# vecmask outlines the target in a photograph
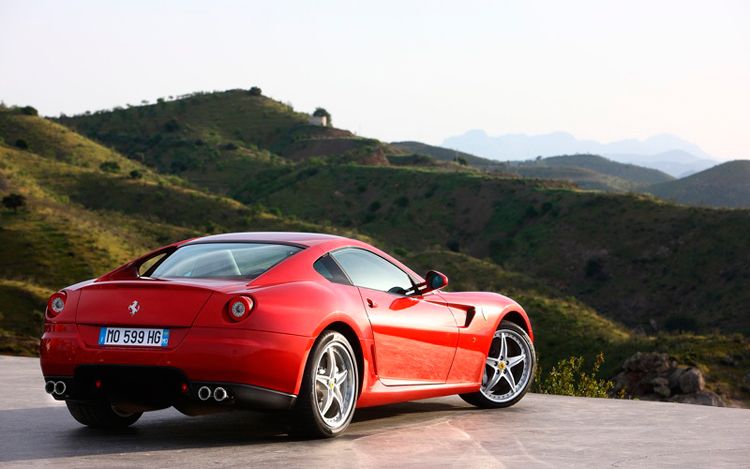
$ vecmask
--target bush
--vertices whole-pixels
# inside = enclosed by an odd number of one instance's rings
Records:
[[[399,207],[404,208],[408,206],[409,204],[409,198],[405,196],[401,196],[395,200],[394,204],[398,206]]]
[[[248,93],[252,96],[261,96],[262,94],[262,89],[256,86],[252,86],[254,87],[251,87]]]
[[[375,212],[381,208],[381,204],[379,201],[375,201],[370,204],[369,209],[371,212]]]
[[[534,386],[534,392],[569,396],[609,398],[609,392],[614,388],[614,383],[605,379],[600,379],[596,377],[604,360],[604,354],[599,352],[589,374],[583,369],[584,361],[583,357],[571,357],[559,361],[543,379],[540,370]]]
[[[25,150],[29,148],[28,144],[25,140],[21,139],[17,139],[15,143],[15,146],[20,149]]]
[[[179,130],[180,126],[178,122],[174,119],[170,119],[169,121],[164,124],[164,127],[165,131],[170,132],[174,132],[178,130]]]
[[[468,164],[468,161],[464,158],[463,157],[459,157],[457,160],[458,164],[465,166],[469,165]]]
[[[109,161],[101,163],[99,167],[102,171],[110,173],[115,173],[119,172],[121,168],[120,167],[118,163],[114,161]]]
[[[676,314],[668,317],[664,324],[664,329],[671,332],[697,332],[699,328],[696,320],[694,317],[682,314]]]
[[[454,239],[455,240],[450,240],[446,243],[446,247],[451,251],[454,252],[460,252],[460,245],[459,241]]]
[[[21,113],[25,115],[38,116],[38,110],[31,106],[25,106],[20,109]]]
[[[2,202],[3,206],[16,212],[19,210],[17,209],[24,207],[26,204],[26,197],[20,194],[16,193],[12,193],[2,198]]]
[[[137,170],[134,170],[130,171],[129,176],[132,179],[141,179],[143,176],[142,172],[136,169]]]

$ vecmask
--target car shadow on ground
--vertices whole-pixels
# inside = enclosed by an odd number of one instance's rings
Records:
[[[64,406],[6,410],[0,412],[0,462],[25,461],[44,459],[169,450],[255,445],[271,445],[290,441],[287,432],[291,419],[287,413],[260,413],[243,411],[229,412],[196,417],[187,417],[172,409],[147,413],[133,426],[122,430],[106,431],[83,427],[72,418]],[[426,401],[404,403],[358,410],[345,438],[354,438],[401,426],[428,422],[446,414],[470,411],[470,407]],[[309,445],[325,444],[327,440],[303,442]]]

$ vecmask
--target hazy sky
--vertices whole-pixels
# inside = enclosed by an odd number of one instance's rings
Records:
[[[476,127],[493,134],[568,131],[579,137],[606,141],[669,132],[693,142],[718,158],[750,157],[750,1],[637,1],[406,1],[192,1],[68,1],[0,0],[0,98],[7,104],[31,104],[47,115],[69,114],[195,91],[260,86],[266,95],[292,103],[297,110],[310,112],[318,105],[329,109],[337,126],[385,140],[413,139],[433,143]]]

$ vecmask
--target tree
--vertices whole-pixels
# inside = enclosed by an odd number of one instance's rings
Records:
[[[38,110],[31,106],[25,106],[20,109],[20,110],[22,114],[27,115],[38,116]]]
[[[249,93],[252,96],[261,96],[262,94],[262,89],[256,86],[254,86],[250,88]]]
[[[25,140],[21,139],[17,139],[15,143],[15,146],[18,148],[23,150],[28,149],[28,144]]]
[[[22,207],[26,205],[26,197],[20,194],[12,193],[2,198],[2,202],[3,206],[16,212]]]
[[[332,119],[331,115],[325,108],[319,107],[317,108],[316,108],[312,115],[315,117],[325,117],[326,119],[326,126],[331,127],[332,125]]]

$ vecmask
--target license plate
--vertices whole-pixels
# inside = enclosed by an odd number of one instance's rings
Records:
[[[136,346],[159,347],[167,347],[169,340],[169,329],[133,328],[115,328],[101,327],[99,337],[98,345]]]

